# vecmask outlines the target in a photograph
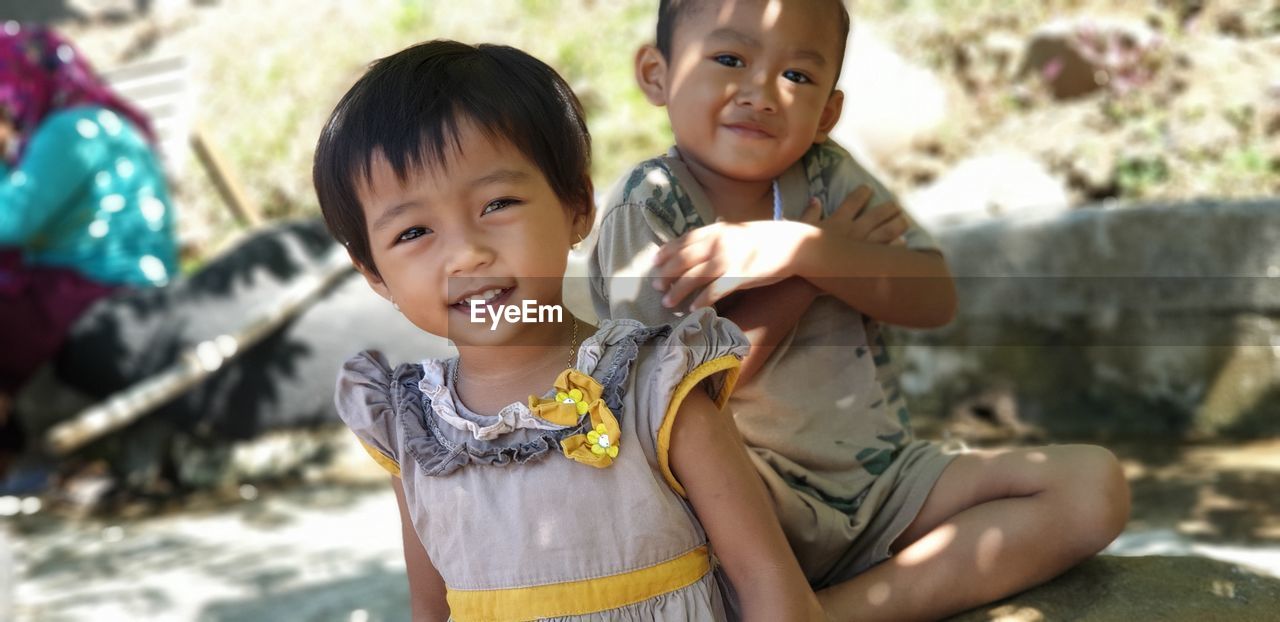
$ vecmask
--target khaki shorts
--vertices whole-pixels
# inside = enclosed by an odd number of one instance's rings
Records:
[[[826,504],[812,494],[792,488],[777,471],[779,461],[775,458],[766,461],[755,451],[750,452],[752,460],[761,474],[773,499],[777,514],[794,552],[811,585],[817,590],[848,580],[890,557],[890,546],[914,520],[944,469],[964,448],[945,448],[936,442],[917,440],[904,446],[889,468],[874,478],[857,507],[851,514]],[[793,465],[788,467],[790,478],[803,477],[803,468]]]

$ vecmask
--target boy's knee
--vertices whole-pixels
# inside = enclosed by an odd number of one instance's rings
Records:
[[[1130,508],[1130,491],[1121,463],[1111,451],[1103,447],[1091,445],[1072,445],[1070,449],[1070,467],[1073,484],[1071,498],[1073,506],[1071,513],[1077,517],[1077,523],[1085,545],[1095,552],[1104,548],[1122,532],[1129,518]]]

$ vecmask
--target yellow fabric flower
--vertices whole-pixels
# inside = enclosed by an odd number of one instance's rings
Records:
[[[590,451],[596,455],[606,455],[612,458],[616,458],[618,454],[618,448],[609,435],[608,430],[604,424],[600,424],[587,434],[587,440],[591,444]]]
[[[615,417],[602,398],[603,388],[594,378],[572,369],[560,373],[555,382],[555,399],[543,399],[531,395],[529,399],[530,410],[537,416],[558,425],[569,426],[577,425],[583,415],[588,415],[592,429],[586,434],[576,434],[561,441],[562,451],[567,458],[598,468],[608,467],[619,454],[620,427]]]
[[[586,414],[588,410],[588,405],[584,400],[584,395],[582,391],[576,388],[571,390],[567,393],[562,391],[556,393],[555,401],[565,404],[573,404],[578,415]]]
[[[568,368],[558,376],[554,384],[556,392],[554,399],[547,400],[531,395],[529,399],[529,406],[534,415],[552,423],[563,426],[577,425],[582,415],[587,414],[592,404],[601,399],[603,388],[593,377]]]

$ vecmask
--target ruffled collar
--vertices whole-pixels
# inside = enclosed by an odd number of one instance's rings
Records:
[[[431,400],[435,415],[441,422],[478,440],[491,441],[511,432],[522,429],[543,430],[561,430],[568,426],[557,425],[535,416],[525,403],[515,402],[503,407],[496,415],[490,416],[476,414],[465,407],[458,398],[455,389],[449,380],[453,367],[457,365],[457,358],[438,360],[427,360],[422,362],[423,376],[418,385],[424,396]]]
[[[484,415],[473,412],[461,402],[450,379],[458,357],[447,359],[427,359],[420,363],[422,374],[417,386],[424,396],[429,399],[436,418],[442,423],[479,441],[493,441],[518,430],[562,431],[575,425],[560,425],[537,416],[526,402],[514,402],[504,407],[495,415]],[[644,325],[636,321],[623,319],[603,321],[600,328],[579,345],[573,369],[590,376],[596,376],[605,348],[616,344],[638,329],[643,329]],[[542,399],[551,399],[557,391],[553,388],[541,395]]]

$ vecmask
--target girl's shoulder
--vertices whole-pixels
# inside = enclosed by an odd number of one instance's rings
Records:
[[[635,394],[635,400],[630,409],[636,416],[649,421],[638,423],[656,430],[673,413],[690,390],[706,380],[708,393],[718,404],[723,404],[731,393],[742,360],[750,350],[750,342],[735,323],[715,314],[714,308],[702,308],[670,324],[647,326],[632,320],[608,320],[599,326],[603,339],[590,339],[582,345],[579,361],[604,387],[605,402],[612,408],[622,408],[622,393]],[[596,342],[610,345],[606,347],[596,346]]]
[[[739,328],[728,319],[718,316],[712,308],[704,308],[684,316],[669,324],[649,325],[630,319],[604,320],[594,335],[585,340],[579,350],[578,367],[607,385],[619,383],[613,379],[619,371],[633,369],[644,378],[638,377],[631,383],[651,388],[658,378],[658,386],[684,380],[699,367],[719,361],[716,365],[735,365],[749,352],[749,342]]]

